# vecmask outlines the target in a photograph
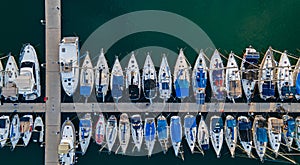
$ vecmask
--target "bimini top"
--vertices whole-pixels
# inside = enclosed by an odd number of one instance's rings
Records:
[[[230,119],[232,120],[228,120],[226,121],[227,127],[235,127],[236,125],[236,120],[234,119]]]
[[[252,122],[239,122],[239,130],[250,130],[252,126]]]
[[[186,128],[190,128],[197,127],[196,123],[196,119],[193,115],[193,117],[185,118],[184,121],[184,127]]]
[[[91,121],[89,120],[80,120],[79,126],[82,127],[91,127]]]
[[[287,134],[289,136],[291,136],[291,133],[294,132],[295,128],[295,121],[292,119],[288,119],[287,122],[288,129]]]
[[[171,127],[172,131],[171,133],[172,137],[172,141],[176,143],[181,142],[182,137],[181,136],[181,129],[180,118],[173,118],[171,119],[172,121]]]

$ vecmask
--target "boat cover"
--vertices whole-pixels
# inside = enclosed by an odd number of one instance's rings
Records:
[[[181,126],[179,118],[173,118],[171,122],[171,127],[170,125],[172,132],[171,131],[172,138],[172,142],[175,143],[181,142],[181,137],[182,139],[181,134]]]
[[[192,129],[197,127],[196,120],[197,119],[193,116],[194,117],[185,118],[184,121],[184,126],[185,128],[189,128],[190,132],[190,135],[189,135],[192,141],[193,139],[194,141],[194,137],[195,138],[192,133]]]
[[[205,94],[203,93],[197,93],[196,96],[196,103],[199,104],[204,104],[205,102]]]
[[[205,71],[204,73],[203,69],[200,69],[196,74],[196,83],[197,81],[196,86],[198,88],[205,88],[206,87],[207,79],[205,77]]]
[[[281,89],[282,96],[291,95],[292,95],[292,96],[296,94],[296,87],[290,86],[283,86]]]
[[[114,97],[121,97],[122,95],[122,88],[124,84],[123,85],[124,81],[124,77],[122,76],[117,76],[113,75],[112,89],[111,93],[113,98]]]
[[[239,134],[241,141],[245,142],[249,142],[252,141],[252,134],[251,130],[239,130]]]
[[[0,128],[2,128],[2,129],[6,127],[6,119],[0,119]]]
[[[247,130],[251,129],[252,126],[252,122],[247,122],[239,121],[239,130]]]
[[[200,146],[202,147],[201,148],[204,150],[208,150],[209,148],[209,144],[204,144]]]
[[[182,79],[178,79],[175,81],[176,97],[181,98],[190,96],[189,95],[189,83],[186,79],[180,80]]]
[[[146,123],[145,128],[146,126],[145,133],[145,140],[148,141],[153,141],[155,138],[155,134],[156,134],[154,121],[150,122],[152,123]]]
[[[164,139],[168,138],[167,135],[167,130],[168,132],[167,128],[168,124],[167,126],[167,121],[165,120],[158,120],[157,123],[157,129],[158,135],[158,139]]]
[[[227,127],[235,127],[236,125],[236,120],[234,119],[230,119],[232,120],[227,120],[226,123],[227,123]]]
[[[91,91],[91,86],[80,86],[80,95],[85,96],[89,96]]]
[[[129,85],[129,97],[131,100],[135,100],[139,99],[139,87],[136,85]]]
[[[69,153],[70,147],[68,143],[61,143],[63,144],[59,144],[58,149],[58,154],[65,154]]]
[[[171,87],[169,87],[169,83],[167,82],[163,82],[162,84],[162,88],[163,90],[167,90]]]
[[[295,128],[295,121],[293,119],[289,119],[287,122],[288,130],[287,131],[287,135],[285,136],[291,137],[292,136],[292,132],[294,132]]]
[[[79,127],[91,127],[91,121],[89,120],[80,120]]]
[[[300,74],[299,72],[296,78],[296,93],[299,94],[300,94]]]
[[[275,88],[274,83],[273,85],[271,81],[265,81],[262,86],[262,94],[266,96],[274,96],[275,94]]]
[[[257,128],[256,133],[257,137],[257,141],[260,142],[268,142],[267,135],[267,129],[265,128]]]

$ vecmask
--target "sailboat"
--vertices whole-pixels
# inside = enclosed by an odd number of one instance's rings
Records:
[[[246,48],[241,65],[241,76],[243,89],[248,103],[252,102],[251,101],[252,96],[253,96],[256,83],[256,81],[258,78],[258,61],[260,57],[260,55],[252,46],[248,46],[250,47]]]
[[[26,100],[34,100],[39,97],[41,96],[40,74],[40,68],[39,63],[36,52],[34,48],[34,47],[29,44],[25,44],[20,54],[20,73],[16,80],[16,82],[18,89],[18,93],[23,96]]]
[[[199,123],[198,132],[197,138],[198,136],[198,143],[202,150],[208,150],[209,148],[209,133],[208,128],[204,120],[203,116],[202,115]]]
[[[215,115],[211,117],[210,122],[210,134],[211,142],[216,153],[218,159],[219,157],[220,159],[220,153],[223,143],[223,121],[221,117],[219,116],[215,116]]]
[[[176,94],[176,97],[180,99],[184,99],[184,98],[189,96],[190,75],[189,71],[190,69],[190,65],[189,67],[188,62],[183,52],[183,49],[180,49],[174,69],[174,86]]]
[[[295,120],[295,134],[294,138],[298,148],[299,151],[300,149],[300,117],[298,116]]]
[[[59,57],[60,71],[62,86],[65,92],[68,96],[72,96],[76,90],[77,86],[78,86],[79,74],[79,68],[78,70],[79,62],[79,38],[77,37],[64,37],[60,43],[59,46]]]
[[[282,117],[283,121],[282,132],[282,136],[283,140],[289,151],[291,151],[291,148],[293,143],[293,139],[295,135],[295,122],[294,118],[288,115],[283,115]]]
[[[140,151],[143,139],[143,125],[141,117],[139,114],[138,114],[131,116],[131,126],[132,138],[134,143],[134,147],[133,152],[136,147],[139,153]]]
[[[111,152],[114,144],[115,143],[118,132],[117,129],[117,120],[115,116],[113,115],[111,115],[107,121],[106,132],[106,140],[108,148],[109,153]]]
[[[124,77],[122,68],[120,63],[117,57],[116,58],[111,72],[111,76],[110,87],[112,97],[116,100],[117,103],[122,96],[123,89],[124,83]]]
[[[189,114],[184,117],[184,131],[186,140],[190,149],[192,153],[194,153],[195,143],[196,143],[197,127],[196,120],[195,116],[191,115],[190,116]]]
[[[99,117],[96,123],[95,130],[95,140],[98,145],[102,145],[104,141],[104,139],[106,128],[106,124],[105,119],[102,113],[101,114],[100,112]]]
[[[108,66],[107,61],[104,55],[104,51],[102,47],[99,58],[98,59],[97,64],[95,68],[95,88],[96,97],[102,98],[103,103],[104,102],[106,94],[107,94],[109,83],[109,70]]]
[[[238,134],[239,140],[244,150],[248,156],[249,157],[251,156],[252,144],[252,122],[245,116],[239,116],[238,119]]]
[[[237,63],[234,56],[236,55],[232,52],[229,54],[228,63],[227,61],[225,80],[225,85],[227,92],[227,97],[234,102],[234,100],[241,97],[242,95],[241,79],[240,74]]]
[[[18,99],[18,89],[16,85],[16,80],[18,76],[19,72],[19,70],[16,62],[13,56],[9,52],[8,58],[5,69],[4,76],[4,84],[2,88],[2,95],[5,99],[9,99],[12,101],[17,101]],[[2,65],[1,63],[0,67],[1,69],[1,65]]]
[[[235,150],[237,143],[237,126],[236,121],[234,117],[230,115],[227,115],[226,117],[224,129],[225,133],[224,132],[226,142],[232,157],[233,159],[235,155]]]
[[[144,65],[143,69],[142,80],[142,87],[144,92],[144,96],[145,98],[150,100],[150,103],[152,103],[152,100],[156,97],[157,91],[156,84],[157,86],[157,77],[155,68],[150,55],[148,51],[147,56]]]
[[[163,54],[162,60],[160,66],[158,77],[158,85],[159,89],[160,97],[161,98],[165,101],[166,101],[171,97],[172,89],[172,77],[170,68],[168,63],[167,58],[165,54]]]
[[[58,154],[60,163],[66,165],[74,165],[76,161],[75,153],[76,151],[76,146],[75,142],[76,142],[75,128],[72,122],[71,122],[68,117],[67,119],[63,124],[61,130],[61,139],[58,148]]]
[[[90,113],[86,113],[81,119],[80,117],[79,124],[79,141],[81,149],[82,155],[84,155],[87,150],[87,149],[89,145],[92,134],[92,122],[91,115]]]
[[[12,119],[9,133],[10,142],[12,146],[12,149],[14,149],[18,142],[21,136],[20,131],[20,119],[18,115],[19,114],[15,114]]]
[[[282,133],[281,129],[283,125],[283,121],[284,120],[273,117],[269,117],[268,120],[268,135],[271,147],[274,152],[276,156],[277,157],[280,146],[281,140],[281,133]]]
[[[182,139],[182,129],[181,120],[179,116],[173,116],[171,117],[170,126],[170,133],[172,145],[175,153],[176,158],[177,157],[179,152],[180,152],[180,148]]]
[[[299,58],[295,66],[293,73],[293,78],[292,76],[293,82],[294,86],[295,84],[296,90],[295,97],[298,101],[300,98],[300,58]]]
[[[207,71],[208,69],[204,57],[205,55],[202,49],[201,49],[194,66],[192,77],[194,78],[192,79],[193,85],[193,89],[197,104],[204,104],[205,102],[205,91],[207,84]]]
[[[33,128],[33,116],[31,115],[25,115],[20,118],[20,130],[21,136],[25,147],[26,146],[27,146],[30,140],[32,134]]]
[[[87,99],[91,94],[94,83],[94,78],[93,67],[89,56],[89,52],[86,52],[85,58],[82,65],[81,69],[80,78],[80,95],[84,96],[86,99],[87,102]]]
[[[3,70],[3,66],[1,60],[0,61],[0,72],[1,70],[0,75],[0,89],[2,89],[5,84],[4,85],[4,80],[3,77],[4,79]],[[2,91],[1,94],[2,96]]]
[[[276,65],[271,47],[269,47],[269,48],[265,54],[265,55],[260,66],[259,73],[258,78],[259,76],[258,87],[259,87],[260,97],[265,100],[270,98],[274,98],[275,92],[275,71],[274,67],[276,67]]]
[[[125,154],[129,143],[130,137],[130,124],[128,115],[126,113],[122,113],[120,116],[119,127],[118,131],[120,146],[122,150],[122,154],[126,155]]]
[[[296,92],[296,88],[294,85],[292,70],[290,62],[286,52],[285,50],[281,55],[279,62],[279,64],[277,70],[277,87],[279,95],[279,97],[282,101],[285,99],[291,99],[295,96]]]
[[[148,156],[149,158],[152,154],[153,149],[154,147],[156,134],[156,130],[155,119],[153,118],[146,118],[145,121],[144,134],[145,138],[145,142],[148,152]]]
[[[0,146],[1,148],[4,147],[7,141],[7,140],[9,137],[10,121],[9,116],[2,115],[0,118]]]
[[[164,153],[166,153],[168,149],[168,141],[169,137],[168,124],[166,118],[162,115],[160,115],[157,119],[157,134],[158,140],[161,146]]]
[[[134,53],[133,51],[130,59],[128,63],[128,66],[126,70],[126,87],[128,90],[128,92],[130,100],[138,100],[140,96],[141,80],[138,64],[135,57]]]
[[[32,136],[32,138],[33,142],[37,142],[42,143],[44,142],[44,124],[42,118],[39,116],[37,116],[34,121]]]
[[[225,73],[224,69],[223,62],[217,49],[216,49],[211,57],[209,74],[210,82],[212,90],[212,98],[217,99],[215,100],[221,101],[225,99],[224,90],[225,89],[224,85]]]
[[[254,144],[257,154],[262,162],[265,154],[268,140],[267,135],[267,125],[266,120],[263,116],[259,115],[256,115],[254,120],[253,123],[252,132],[253,130],[253,138]]]

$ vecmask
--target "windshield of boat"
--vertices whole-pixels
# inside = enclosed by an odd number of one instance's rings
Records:
[[[0,128],[5,128],[6,122],[6,120],[4,119],[0,119]]]

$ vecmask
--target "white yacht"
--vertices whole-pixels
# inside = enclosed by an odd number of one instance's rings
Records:
[[[1,148],[5,146],[6,143],[8,138],[9,138],[9,134],[10,122],[9,116],[4,116],[4,115],[0,117],[0,146]]]
[[[4,85],[2,89],[2,95],[5,99],[9,99],[12,101],[17,101],[18,99],[18,89],[16,85],[16,80],[18,76],[19,72],[18,66],[14,58],[10,52],[6,65],[4,75]]]

